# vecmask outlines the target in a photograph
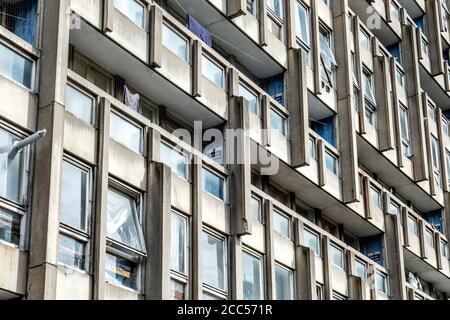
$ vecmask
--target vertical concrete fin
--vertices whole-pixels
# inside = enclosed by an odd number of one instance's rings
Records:
[[[149,52],[149,61],[150,65],[154,68],[160,68],[162,64],[162,38],[163,16],[163,12],[159,7],[152,5],[150,9],[150,22],[149,31],[150,45]]]

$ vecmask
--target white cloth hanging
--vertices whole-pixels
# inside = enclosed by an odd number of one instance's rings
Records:
[[[128,89],[126,85],[124,87],[124,101],[125,105],[126,105],[137,112],[139,112],[139,108],[140,96],[139,94],[134,94]]]

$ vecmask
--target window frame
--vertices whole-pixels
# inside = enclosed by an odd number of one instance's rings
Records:
[[[266,296],[265,281],[265,276],[264,267],[265,263],[264,256],[249,248],[245,247],[243,247],[242,252],[242,261],[244,261],[243,257],[244,255],[245,254],[249,256],[254,259],[258,260],[260,269],[259,268],[260,274],[260,280],[259,282],[261,294],[260,298],[255,300],[264,300]],[[244,270],[245,269],[243,267],[242,270]],[[242,272],[244,275],[244,271]],[[243,299],[245,299],[244,296]]]
[[[240,96],[245,100],[246,100],[244,96],[242,94],[242,89],[246,91],[250,94],[254,96],[255,96],[256,100],[257,108],[256,113],[254,113],[249,107],[249,112],[255,114],[259,117],[263,116],[262,115],[261,100],[260,94],[257,91],[253,89],[243,81],[239,81],[239,96]]]
[[[37,68],[36,61],[30,54],[26,53],[23,49],[16,47],[2,39],[0,39],[0,46],[4,46],[6,49],[11,51],[15,54],[31,62],[31,70],[30,87],[28,87],[24,84],[21,83],[16,80],[11,78],[8,76],[4,74],[0,74],[0,75],[18,85],[33,93],[36,91],[36,72]]]
[[[271,131],[275,131],[281,136],[287,139],[289,138],[289,134],[288,119],[284,112],[280,111],[279,108],[276,108],[271,105],[270,108],[269,113],[270,125]],[[272,114],[276,115],[281,119],[283,132],[279,132],[281,131],[279,129],[272,126]]]
[[[72,87],[74,90],[78,91],[83,94],[92,99],[91,112],[91,117],[90,122],[88,122],[83,119],[82,119],[70,111],[65,108],[65,110],[84,123],[88,124],[88,125],[94,127],[97,122],[97,108],[99,100],[98,101],[98,96],[92,93],[81,85],[68,78],[68,80],[66,86],[66,91],[68,86]],[[67,105],[67,101],[65,101],[66,106]],[[67,91],[66,93],[66,98],[67,96]]]
[[[202,289],[207,291],[211,294],[215,296],[220,297],[220,299],[227,299],[229,294],[230,286],[230,262],[228,237],[215,231],[210,228],[203,226],[201,234],[203,239],[204,233],[220,241],[222,241],[223,245],[223,250],[224,254],[223,258],[224,274],[224,289],[215,287],[212,285],[205,282],[203,276],[201,280]],[[203,272],[204,267],[203,263],[201,267]],[[203,244],[202,245],[202,251],[204,251]]]
[[[145,153],[145,144],[144,140],[145,138],[144,129],[142,125],[130,118],[125,115],[121,112],[117,111],[113,108],[110,113],[110,118],[112,114],[113,114],[119,118],[123,121],[126,122],[140,130],[140,137],[139,150],[135,150],[128,146],[124,143],[114,138],[111,134],[111,120],[110,122],[110,126],[108,134],[109,134],[109,138],[127,149],[135,153],[142,155]]]
[[[332,243],[330,243],[330,255],[332,252],[333,247],[334,249],[335,250],[341,252],[341,260],[342,266],[336,265],[333,260],[334,260],[331,255],[331,265],[332,265],[341,270],[346,270],[345,261],[345,251],[343,248],[336,244]]]
[[[201,75],[206,79],[219,88],[224,91],[226,90],[226,67],[219,62],[207,52],[203,52],[201,58],[201,71],[202,69]],[[208,60],[208,61],[222,71],[221,84],[221,85],[217,84],[214,80],[210,79],[204,72],[204,59]]]
[[[228,188],[227,178],[224,174],[220,173],[217,171],[208,166],[203,165],[205,166],[202,166],[202,191],[206,193],[216,199],[219,200],[224,203],[227,203],[228,199],[228,193],[227,186]],[[215,176],[219,178],[222,184],[223,192],[223,199],[220,198],[206,190],[205,190],[203,182],[203,177],[204,177],[203,173],[205,170],[209,172]]]
[[[321,257],[322,254],[321,237],[320,233],[317,232],[307,227],[304,227],[303,230],[303,236],[302,243],[307,247],[314,251],[314,252],[316,256]],[[317,244],[316,248],[312,248],[308,246],[305,240],[305,234],[308,233],[317,239]]]
[[[407,219],[407,224],[408,232],[418,237],[419,237],[419,224],[418,219],[410,214],[408,214]],[[414,224],[414,230],[411,230],[412,224],[413,222]]]
[[[409,115],[409,108],[406,107],[402,104],[400,102],[398,106],[399,110],[400,134],[400,137],[402,141],[402,154],[408,158],[412,157],[411,140],[411,133]],[[402,112],[404,115],[404,122],[403,124],[402,117]],[[403,126],[405,131],[404,133],[403,131]],[[407,153],[409,154],[404,154]]]
[[[164,163],[170,167],[172,172],[173,173],[178,177],[183,180],[188,182],[191,181],[190,174],[190,166],[189,168],[190,162],[190,155],[185,152],[184,153],[184,149],[169,142],[165,140],[161,139],[160,146],[160,150],[162,146],[163,145],[168,148],[173,152],[175,152],[184,157],[186,161],[185,164],[185,177],[181,176],[176,172],[172,169],[168,163]],[[175,150],[179,148],[179,151]]]
[[[130,17],[124,12],[114,5],[117,0],[113,0],[113,8],[119,12],[134,24],[138,27],[144,30],[146,29],[146,14],[147,10],[146,9],[146,5],[142,2],[138,0],[130,0],[134,2],[142,8],[142,19],[141,24],[138,24],[135,20]],[[120,0],[118,1],[122,1],[124,0]]]
[[[292,238],[292,221],[291,216],[285,213],[281,210],[275,207],[273,207],[272,211],[272,222],[274,218],[273,217],[276,213],[277,214],[281,217],[286,218],[288,223],[288,234],[286,235],[282,233],[279,231],[275,230],[274,225],[272,226],[273,232],[275,232],[285,239],[291,240]]]
[[[300,0],[296,0],[295,3],[295,29],[296,37],[297,41],[301,43],[307,50],[308,52],[311,48],[311,11],[309,7]],[[303,11],[306,17],[306,22],[307,30],[303,30],[306,32],[307,39],[303,39],[302,33],[302,25],[300,21],[299,20],[299,9],[300,7]]]
[[[258,203],[258,219],[255,219],[255,218],[252,213],[252,218],[256,221],[262,224],[263,224],[264,221],[263,216],[263,210],[262,206],[263,202],[261,198],[258,196],[254,194],[252,194],[251,199],[251,201],[257,201]]]
[[[288,273],[289,277],[290,291],[291,299],[289,300],[295,300],[296,298],[295,289],[296,291],[295,271],[275,261],[273,269],[274,274],[276,274],[276,272],[277,268],[284,271]],[[276,287],[277,287],[276,282],[276,277],[275,275],[274,283],[275,288],[275,292],[274,299],[277,300]]]
[[[162,41],[162,46],[165,48],[184,62],[190,64],[191,60],[191,40],[174,26],[169,22],[164,20],[161,34],[163,34],[164,30],[164,26],[181,39],[185,41],[186,45],[186,57],[182,58],[177,54],[164,45],[164,41]],[[161,39],[164,39],[163,35]]]

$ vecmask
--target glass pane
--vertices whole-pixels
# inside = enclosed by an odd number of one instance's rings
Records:
[[[277,16],[282,19],[283,17],[283,5],[282,0],[267,0],[267,5],[272,11]]]
[[[202,56],[202,74],[208,79],[214,83],[218,86],[223,89],[224,87],[224,70],[215,63],[212,60],[205,56]]]
[[[222,200],[224,200],[224,179],[215,174],[208,170],[204,169],[203,169],[202,173],[202,178],[203,190],[212,195]]]
[[[290,236],[290,222],[289,218],[281,214],[274,210],[273,215],[273,230],[277,232],[287,238],[291,237]]]
[[[72,267],[82,270],[86,269],[85,268],[85,252],[86,246],[84,243],[62,234],[59,235],[58,257],[58,261],[63,264]]]
[[[137,264],[133,262],[120,257],[109,254],[106,254],[106,260],[105,277],[106,281],[116,284],[124,286],[132,289],[137,290],[137,280],[138,276],[137,272],[138,268]]]
[[[186,180],[187,178],[187,157],[183,154],[176,151],[174,149],[163,143],[161,143],[160,151],[161,153],[161,161],[169,166],[172,170],[172,172]]]
[[[60,206],[61,214],[60,219],[62,223],[87,232],[88,231],[87,218],[88,214],[87,191],[88,173],[63,160],[62,166],[61,187],[61,202]]]
[[[263,291],[262,264],[261,260],[250,254],[243,252],[243,296],[244,300],[263,300]]]
[[[320,247],[319,236],[316,234],[304,229],[304,233],[303,231],[304,237],[304,245],[310,248],[318,255],[320,255]]]
[[[289,270],[286,269],[279,266],[275,266],[275,274],[276,296],[276,300],[293,300],[293,273]]]
[[[19,152],[16,155],[13,159],[9,159],[9,154],[13,147],[14,142],[21,140],[4,130],[0,128],[0,196],[4,197],[14,202],[22,203],[22,188],[24,168],[24,153],[23,149]]]
[[[308,11],[303,5],[298,2],[296,3],[297,7],[296,26],[297,35],[305,44],[309,45],[310,40],[309,39],[309,30],[310,24]]]
[[[4,210],[5,209],[0,209],[0,240],[2,240],[16,245],[20,245],[20,216],[12,212]]]
[[[434,243],[433,234],[430,230],[426,230],[425,237],[426,242],[430,247],[434,248]]]
[[[171,282],[171,300],[185,300],[186,298],[186,285],[183,283],[172,279]]]
[[[144,20],[143,21],[144,14],[144,10],[143,6],[136,1],[134,0],[114,0],[114,7],[120,11],[137,25],[142,28]]]
[[[372,188],[371,188],[370,192],[371,198],[371,202],[373,207],[380,208],[381,210],[381,195],[379,191]]]
[[[187,256],[188,250],[187,241],[187,220],[184,218],[176,214],[172,214],[171,225],[171,266],[172,270],[179,272],[183,274],[187,274]]]
[[[418,235],[417,220],[413,218],[410,216],[408,216],[408,223],[407,221],[408,227],[408,231],[413,234]]]
[[[181,59],[186,62],[188,61],[188,44],[187,40],[182,37],[176,32],[171,28],[164,24],[162,32],[162,42],[164,46],[176,55]]]
[[[367,279],[366,274],[366,264],[363,263],[357,260],[355,262],[355,272],[358,277],[360,277],[365,280]]]
[[[209,234],[203,231],[203,258],[202,256],[203,264],[203,282],[216,288],[223,290],[227,290],[226,259],[225,244],[223,240]]]
[[[137,153],[141,153],[141,139],[142,133],[140,128],[128,121],[114,113],[111,113],[110,120],[110,134],[111,138],[120,143],[126,146]]]
[[[262,221],[261,216],[261,205],[260,200],[252,197],[251,202],[251,210],[252,216],[256,221],[260,222]]]
[[[138,222],[136,204],[135,199],[109,187],[108,194],[107,221],[107,236],[112,239],[137,250],[143,251],[143,247],[138,229],[140,226]]]
[[[342,269],[344,269],[344,258],[342,249],[337,248],[334,246],[330,246],[330,252],[331,256],[332,264]]]
[[[8,47],[0,43],[0,73],[6,77],[11,79],[31,89],[32,73],[32,69],[33,65],[32,61],[24,57]]]
[[[85,94],[80,91],[69,85],[66,88],[66,110],[73,114],[80,119],[90,124],[92,123],[93,98]]]
[[[240,94],[248,104],[249,111],[258,115],[260,115],[260,110],[257,95],[250,91],[245,87],[241,84],[239,87]]]
[[[378,273],[377,272],[376,277],[377,288],[380,292],[385,293],[387,293],[386,282],[386,278],[385,276]]]
[[[271,128],[279,132],[282,136],[286,136],[287,135],[286,124],[286,119],[283,117],[278,113],[271,109],[270,112],[270,120]]]
[[[338,175],[338,162],[336,158],[334,156],[327,152],[325,152],[325,160],[326,168],[335,175]]]

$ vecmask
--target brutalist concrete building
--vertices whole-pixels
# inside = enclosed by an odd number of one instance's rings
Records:
[[[247,299],[324,300],[447,299],[450,295],[450,265],[449,260],[450,206],[450,18],[450,0],[19,0],[0,0],[0,299]]]

